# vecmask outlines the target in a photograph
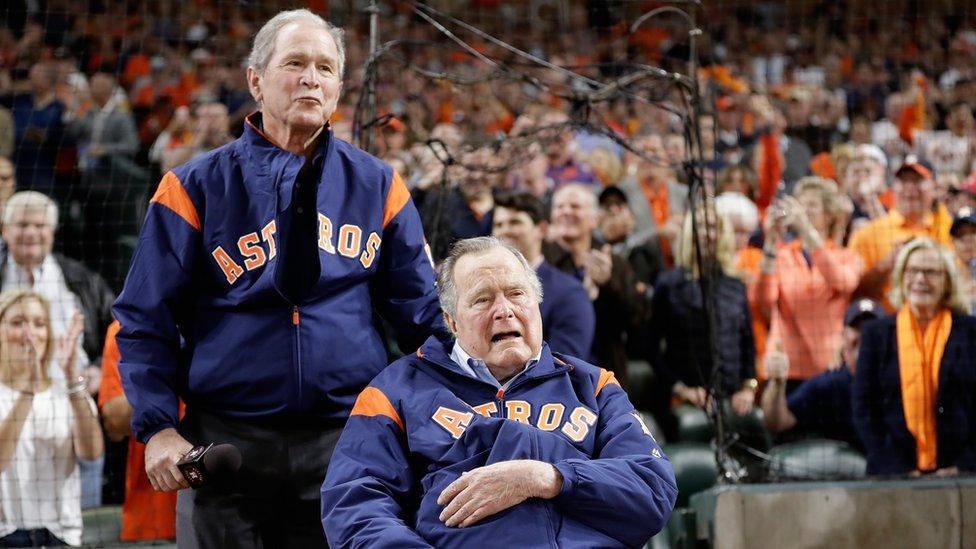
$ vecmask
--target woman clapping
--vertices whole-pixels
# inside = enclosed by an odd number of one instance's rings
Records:
[[[52,333],[49,305],[43,297],[31,291],[17,290],[0,293],[0,438],[0,547],[80,545],[82,528],[78,459],[93,460],[101,456],[103,449],[103,438],[94,405],[87,393],[85,379],[75,371],[75,354],[83,327],[83,317],[78,313],[72,320],[67,337],[55,339]],[[53,384],[47,372],[53,354],[68,381],[67,389]]]

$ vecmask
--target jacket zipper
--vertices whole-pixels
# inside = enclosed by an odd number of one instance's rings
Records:
[[[293,306],[292,319],[292,324],[294,328],[296,353],[296,359],[298,375],[297,385],[298,395],[298,404],[300,408],[302,406],[303,388],[303,377],[301,353],[300,320],[300,314],[298,306]]]
[[[503,418],[507,418],[507,411],[504,406],[505,388],[499,388],[496,393],[495,400],[498,411],[498,417]]]

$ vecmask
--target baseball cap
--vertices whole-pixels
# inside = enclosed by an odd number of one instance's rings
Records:
[[[875,319],[884,316],[886,312],[882,305],[878,302],[867,298],[861,298],[853,301],[848,307],[844,316],[844,326],[853,327],[858,321],[866,319]]]
[[[960,209],[957,216],[954,219],[951,226],[950,231],[951,236],[955,237],[962,227],[969,225],[976,226],[976,211],[969,207],[965,207]]]
[[[600,193],[598,199],[600,206],[604,206],[610,202],[621,203],[625,205],[628,203],[627,196],[619,187],[611,185],[603,189]]]
[[[932,170],[914,155],[908,155],[895,173],[896,176],[906,170],[912,171],[924,179],[931,179],[933,176]]]

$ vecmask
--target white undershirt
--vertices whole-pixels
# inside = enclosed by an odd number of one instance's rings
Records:
[[[73,446],[72,426],[75,420],[69,397],[60,389],[53,386],[34,395],[30,412],[24,424],[10,463],[0,476],[0,538],[20,529],[35,529],[46,528],[59,538],[71,545],[80,545],[82,532],[81,496],[79,468]],[[7,418],[20,393],[0,383],[0,417]]]

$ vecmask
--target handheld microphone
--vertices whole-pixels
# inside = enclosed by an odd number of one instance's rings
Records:
[[[205,483],[225,483],[233,478],[242,465],[242,457],[240,451],[235,445],[225,443],[216,445],[198,446],[189,451],[176,465],[192,489],[198,488]]]

